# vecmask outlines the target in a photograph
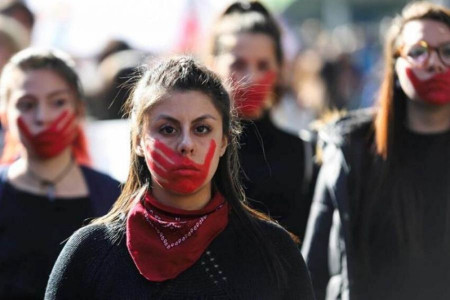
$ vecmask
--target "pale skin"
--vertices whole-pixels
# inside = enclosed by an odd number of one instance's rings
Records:
[[[231,78],[240,83],[249,85],[260,80],[269,71],[280,72],[280,67],[276,59],[274,42],[269,35],[261,33],[240,33],[238,34],[228,34],[219,38],[219,42],[222,43],[223,47],[228,50],[216,57],[212,63],[212,67],[218,74],[227,79]],[[263,113],[264,107],[263,107],[250,119],[258,119]]]
[[[217,144],[205,182],[193,192],[188,194],[180,194],[164,188],[153,180],[152,193],[156,200],[168,206],[186,210],[195,210],[203,208],[211,199],[212,187],[211,181],[217,169],[220,157],[224,155],[228,142],[227,138],[223,133],[222,118],[219,112],[214,106],[210,97],[199,91],[187,91],[183,92],[172,92],[167,95],[146,113],[144,118],[143,131],[138,138],[136,153],[141,156],[145,156],[145,141],[157,139],[173,150],[197,163],[203,163],[209,148],[212,138]],[[150,174],[154,177],[158,174]]]
[[[435,105],[424,102],[418,95],[409,79],[406,75],[405,68],[411,68],[417,77],[422,80],[426,80],[438,73],[446,72],[449,69],[442,62],[435,51],[432,51],[429,59],[422,68],[412,68],[409,62],[404,57],[399,57],[396,62],[395,67],[402,89],[411,101],[407,101],[407,127],[416,132],[427,134],[443,132],[450,130],[450,103],[442,105]],[[446,24],[431,20],[415,20],[406,23],[401,35],[401,41],[406,49],[411,46],[422,40],[434,47],[450,41],[450,29]]]
[[[48,159],[42,159],[33,153],[33,149],[27,146],[27,142],[20,132],[17,123],[20,116],[34,135],[46,129],[63,111],[67,111],[78,114],[81,108],[77,106],[79,102],[76,98],[75,94],[66,81],[53,71],[44,69],[25,72],[18,70],[13,74],[13,78],[10,82],[11,93],[4,112],[3,125],[11,134],[15,138],[21,140],[22,146],[20,158],[11,165],[8,171],[8,181],[17,189],[40,195],[47,195],[47,189],[41,185],[39,181],[30,174],[30,170],[44,179],[52,181],[71,163],[72,157],[71,149],[69,146],[56,156]],[[75,163],[68,173],[55,186],[55,197],[60,198],[72,198],[88,196],[88,189],[79,166]],[[78,116],[75,123],[79,122]]]

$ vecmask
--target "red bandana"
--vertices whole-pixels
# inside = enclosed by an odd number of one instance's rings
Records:
[[[135,205],[130,212],[127,222],[127,248],[138,270],[147,280],[159,282],[174,278],[194,264],[217,235],[223,231],[228,222],[228,205],[221,193],[216,193],[209,203],[201,210],[188,211],[166,206],[156,201],[148,192],[143,200]]]
[[[37,134],[33,135],[26,124],[21,117],[18,120],[18,126],[20,130],[25,137],[27,142],[38,156],[44,159],[52,158],[56,156],[73,143],[79,132],[79,128],[75,124],[76,116],[72,113],[67,112],[69,111],[64,111],[61,115],[52,122],[48,128]]]
[[[241,117],[248,118],[254,117],[260,110],[262,108],[276,78],[276,72],[269,71],[258,81],[249,86],[242,86],[238,84],[235,89],[233,94],[235,107]]]
[[[414,73],[410,68],[406,68],[406,73],[421,99],[432,104],[438,105],[442,105],[450,103],[450,69],[443,73],[437,74],[427,80],[420,80]]]

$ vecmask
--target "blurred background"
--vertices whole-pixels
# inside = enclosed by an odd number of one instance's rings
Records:
[[[129,88],[137,67],[152,57],[176,53],[187,53],[201,57],[203,48],[207,43],[208,35],[216,17],[232,0],[130,0],[126,1],[116,0],[0,0],[1,11],[15,18],[30,32],[29,44],[33,46],[59,48],[71,54],[75,60],[85,89],[88,118],[86,124],[94,166],[123,181],[127,174],[129,143],[122,142],[128,140],[128,123],[123,118],[122,104],[129,95]],[[283,40],[286,56],[286,85],[296,97],[293,105],[273,110],[277,125],[290,132],[308,129],[309,123],[330,110],[348,110],[373,106],[376,95],[380,71],[379,62],[383,34],[389,21],[408,1],[400,0],[261,0],[276,15],[283,30]],[[34,23],[25,12],[13,8],[17,3],[26,6],[34,17]],[[448,6],[450,1],[431,1]],[[299,117],[302,111],[313,112],[304,117]]]

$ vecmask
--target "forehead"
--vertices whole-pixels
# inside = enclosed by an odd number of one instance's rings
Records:
[[[433,46],[436,46],[445,42],[450,42],[450,30],[449,26],[444,23],[432,20],[414,20],[406,23],[404,26],[401,37],[404,44],[409,45],[414,44],[422,40],[426,41],[428,43]]]
[[[230,34],[226,35],[221,38],[221,43],[223,43],[224,49],[228,49],[230,53],[238,56],[243,57],[250,59],[260,59],[262,58],[270,60],[276,60],[275,50],[275,46],[274,42],[271,37],[265,34],[261,33],[240,33],[236,34]]]
[[[174,92],[171,92],[163,96],[146,114],[146,119],[150,121],[155,121],[159,119],[163,116],[169,116],[181,121],[187,121],[195,119],[206,114],[210,115],[219,120],[221,116],[219,112],[213,103],[213,99],[204,93],[199,91],[178,91]]]
[[[43,69],[37,70],[30,70],[28,71],[16,70],[11,79],[11,89],[12,93],[19,92],[19,93],[36,94],[48,94],[58,90],[71,90],[69,84],[59,75],[55,72],[51,70]]]

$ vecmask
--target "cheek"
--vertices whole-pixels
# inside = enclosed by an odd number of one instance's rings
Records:
[[[416,99],[417,98],[417,94],[415,89],[411,81],[407,75],[406,71],[408,67],[407,63],[403,61],[401,60],[403,59],[398,59],[395,66],[395,70],[398,78],[399,83],[401,88],[408,98],[412,99]]]
[[[219,147],[217,147],[214,155],[211,162],[210,167],[208,171],[208,176],[206,182],[210,181],[214,176],[217,170],[221,157],[221,148]],[[220,145],[219,143],[218,145]]]

